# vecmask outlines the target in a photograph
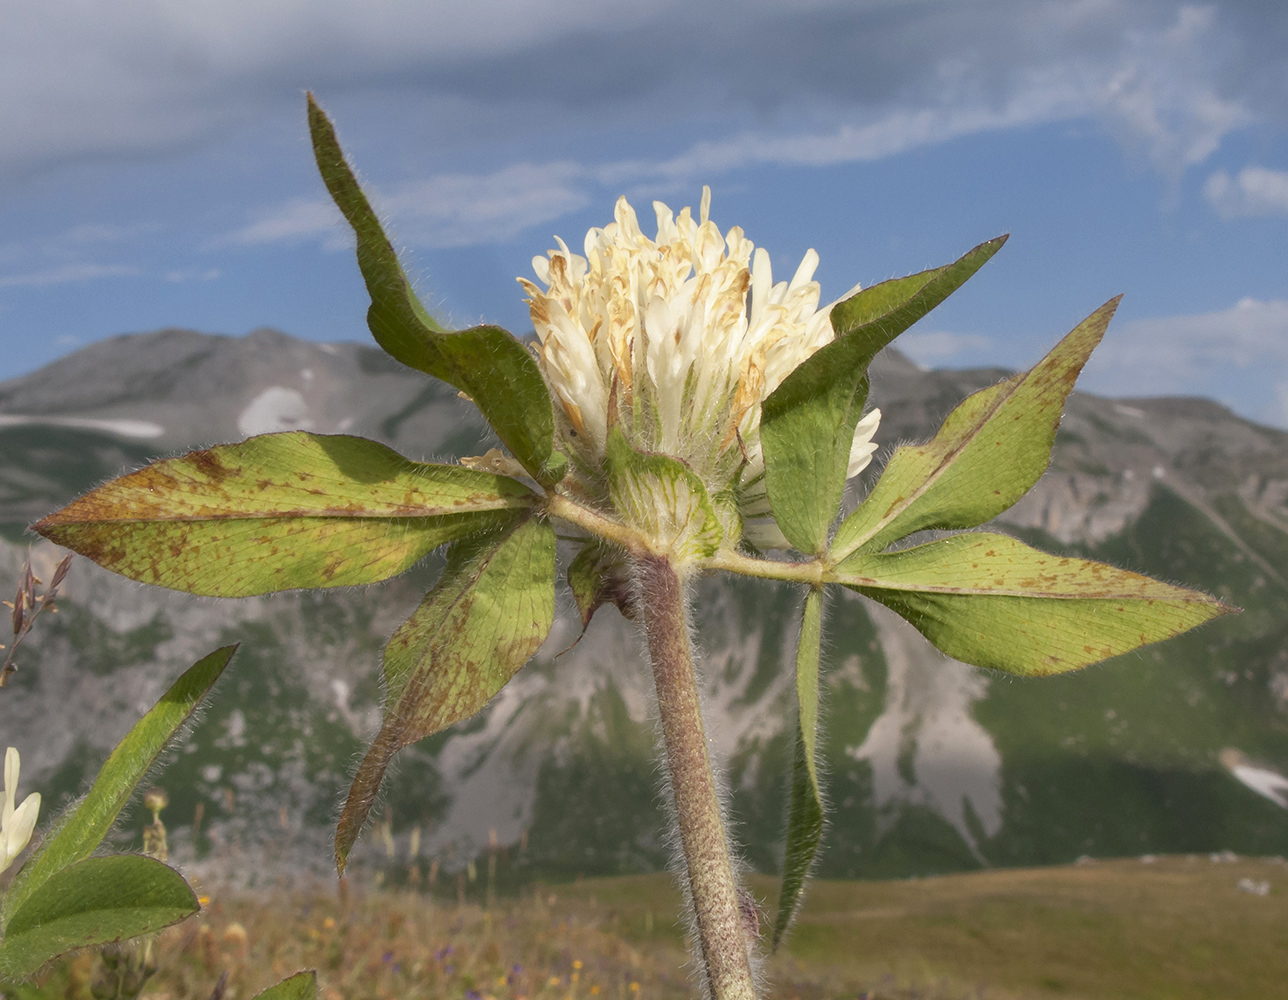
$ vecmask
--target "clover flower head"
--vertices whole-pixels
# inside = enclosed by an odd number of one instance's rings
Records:
[[[6,753],[4,765],[4,797],[2,810],[0,814],[0,873],[7,869],[28,844],[33,832],[42,798],[38,792],[27,796],[19,807],[14,808],[19,775],[20,759],[18,751],[10,746]]]
[[[583,256],[572,252],[562,240],[546,256],[533,258],[535,275],[546,287],[521,277],[538,340],[538,360],[554,396],[561,435],[573,457],[592,470],[603,462],[609,429],[616,425],[636,449],[680,458],[716,492],[737,481],[753,485],[740,504],[752,518],[765,503],[760,427],[762,403],[798,365],[835,338],[829,317],[834,303],[819,307],[820,285],[812,279],[820,258],[809,249],[790,281],[774,283],[769,255],[735,227],[723,235],[709,217],[710,189],[704,188],[697,219],[688,206],[678,213],[656,201],[657,238],[644,236],[634,210],[623,196],[617,201],[613,224],[587,232]],[[850,473],[855,475],[870,459],[879,412],[874,410],[856,431]]]

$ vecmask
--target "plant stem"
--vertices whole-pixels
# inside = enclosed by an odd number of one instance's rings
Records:
[[[687,618],[684,585],[672,564],[662,555],[638,558],[639,598],[656,686],[666,754],[687,877],[697,928],[701,964],[712,1000],[753,1000],[755,994],[747,936],[743,921],[704,728]]]

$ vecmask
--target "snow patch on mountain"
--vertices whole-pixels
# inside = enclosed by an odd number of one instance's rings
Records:
[[[0,418],[0,427],[9,427],[35,424],[98,431],[127,438],[150,439],[161,437],[165,432],[165,428],[157,423],[142,420],[81,418],[38,415],[2,414]]]
[[[1254,763],[1237,749],[1227,748],[1219,755],[1221,763],[1229,769],[1232,775],[1246,787],[1284,809],[1288,809],[1288,778],[1271,769]]]
[[[237,420],[237,426],[240,433],[247,437],[260,434],[296,430],[314,430],[317,424],[310,414],[309,407],[302,394],[297,390],[275,385],[262,390],[240,414]]]
[[[888,666],[887,691],[883,711],[869,730],[863,743],[846,751],[851,758],[868,762],[872,770],[874,804],[880,811],[901,803],[927,806],[948,821],[981,859],[978,832],[993,837],[1002,827],[1001,758],[989,733],[974,719],[971,707],[987,693],[988,678],[976,669],[949,658],[933,649],[913,628],[889,610],[872,603],[867,607],[880,635]]]

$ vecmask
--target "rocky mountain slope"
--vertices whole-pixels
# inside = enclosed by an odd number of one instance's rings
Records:
[[[1110,400],[1075,393],[1058,439],[1052,469],[999,526],[1040,546],[1092,556],[1216,593],[1247,610],[1192,634],[1063,678],[1029,681],[993,676],[944,658],[893,614],[853,596],[834,598],[825,664],[827,785],[834,810],[819,871],[832,876],[892,875],[1180,850],[1288,853],[1288,797],[1274,776],[1288,772],[1288,434],[1254,425],[1203,399]],[[41,623],[0,701],[0,729],[23,753],[23,773],[53,804],[76,793],[117,739],[182,668],[219,643],[244,645],[201,718],[161,774],[179,854],[251,880],[280,864],[326,869],[328,826],[357,755],[377,724],[379,647],[436,575],[433,559],[404,578],[371,588],[217,602],[140,586],[78,560],[59,616]],[[170,330],[103,341],[0,388],[0,579],[14,579],[28,550],[47,573],[58,553],[21,532],[26,524],[108,477],[162,455],[263,432],[295,428],[369,435],[418,460],[482,453],[489,441],[471,406],[444,387],[359,344],[309,344],[266,329],[240,339]],[[369,832],[362,857],[380,864],[390,848],[403,857],[418,826],[422,854],[458,868],[495,834],[529,870],[551,876],[645,870],[665,864],[647,677],[633,625],[604,610],[574,649],[578,619],[568,600],[543,651],[479,717],[406,751],[386,795],[390,836]],[[727,769],[739,839],[754,867],[773,872],[779,861],[793,697],[788,661],[797,595],[763,583],[707,581],[700,601],[708,711]],[[1004,375],[999,371],[922,371],[893,351],[874,366],[873,401],[883,409],[882,443],[926,438],[962,396]]]

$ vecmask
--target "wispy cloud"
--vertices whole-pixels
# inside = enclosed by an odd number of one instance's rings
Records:
[[[1288,300],[1259,300],[1247,298],[1226,309],[1206,313],[1134,320],[1115,328],[1088,362],[1084,383],[1095,391],[1118,395],[1210,394],[1223,377],[1254,387],[1252,383],[1272,386],[1284,408],[1280,411],[1271,409],[1256,415],[1264,419],[1288,427]],[[1243,413],[1251,393],[1244,398],[1222,400]]]
[[[897,93],[864,93],[868,86],[857,81],[847,97],[833,81],[818,81],[815,95],[802,95],[794,114],[758,117],[760,124],[729,127],[677,150],[661,147],[656,157],[519,163],[477,175],[443,173],[393,186],[375,185],[374,196],[404,242],[420,246],[448,247],[510,240],[525,228],[582,208],[602,188],[614,193],[647,184],[654,190],[693,186],[754,165],[825,166],[878,160],[966,136],[1065,121],[1098,121],[1174,183],[1188,166],[1205,161],[1228,134],[1255,118],[1241,98],[1223,95],[1217,85],[1225,34],[1213,7],[1182,6],[1169,20],[1137,23],[1142,4],[1118,0],[1026,7],[1021,26],[1003,23],[994,6],[979,17],[1030,44],[1042,25],[1075,39],[1091,30],[1098,17],[1117,29],[1116,42],[1072,44],[1046,61],[1014,56],[1011,65],[998,38],[977,39],[988,50],[968,56],[942,38],[952,28],[974,37],[980,25],[941,17],[942,23],[920,23],[907,13],[908,23],[888,30],[924,33],[909,41],[909,58],[922,64],[925,79],[911,80]],[[229,243],[256,244],[323,236],[333,244],[342,239],[338,215],[324,200],[291,200],[226,238]],[[663,45],[656,56],[661,64],[673,58],[681,78],[692,71]],[[767,60],[765,74],[783,73],[784,56]],[[808,47],[788,32],[782,43],[788,51]],[[795,67],[808,81],[817,70],[803,62]],[[688,102],[677,102],[673,115],[682,119]],[[692,92],[704,93],[704,81],[692,79]],[[730,102],[716,87],[716,107]],[[611,107],[600,107],[605,122],[612,122]]]
[[[296,102],[306,84],[336,98],[377,92],[416,109],[417,129],[433,128],[439,153],[491,133],[507,141],[595,130],[600,137],[616,130],[730,122],[708,147],[689,151],[703,162],[745,162],[747,157],[802,163],[884,155],[975,129],[1011,127],[1056,116],[1098,119],[1165,172],[1203,161],[1231,130],[1260,117],[1282,114],[1282,48],[1264,42],[1284,33],[1275,5],[1170,3],[1157,0],[929,0],[914,4],[836,0],[747,0],[733,20],[723,0],[634,4],[621,0],[482,0],[475,4],[387,0],[374,9],[337,0],[281,6],[229,0],[215,19],[204,5],[167,5],[162,13],[148,0],[125,0],[106,9],[67,0],[50,0],[36,8],[7,4],[0,13],[0,55],[6,99],[0,103],[0,164],[22,169],[119,156],[148,157],[222,136]],[[751,120],[762,124],[750,141],[741,133]]]
[[[25,287],[41,287],[86,281],[112,277],[128,277],[142,274],[139,268],[126,265],[104,265],[84,263],[75,263],[44,270],[19,274],[0,276],[0,287],[6,288]]]
[[[1248,216],[1288,215],[1288,171],[1279,171],[1258,167],[1245,167],[1234,177],[1223,169],[1213,173],[1204,185],[1204,196],[1222,218]]]
[[[217,242],[221,244],[256,245],[283,242],[293,242],[324,235],[343,233],[343,218],[331,199],[294,199],[274,210],[269,211],[256,221],[227,235]]]
[[[172,270],[165,273],[164,280],[169,283],[177,284],[195,281],[205,282],[218,279],[222,272],[217,268],[210,268],[206,269],[184,269]]]
[[[155,233],[161,230],[161,224],[154,222],[142,222],[122,225],[95,223],[81,224],[49,238],[46,242],[46,248],[50,253],[82,246],[125,242],[140,236]]]
[[[972,355],[989,349],[993,344],[990,338],[976,334],[941,331],[925,331],[913,330],[902,335],[898,341],[897,348],[919,365],[929,368],[948,365],[957,365]]]
[[[444,174],[385,190],[369,186],[368,192],[379,211],[391,219],[398,241],[422,247],[443,248],[507,241],[531,226],[559,218],[588,204],[590,199],[585,183],[592,176],[588,170],[571,162],[543,164],[519,163],[485,175]],[[322,237],[330,245],[347,246],[349,241],[340,213],[329,200],[294,200],[221,239],[222,243],[252,245]]]

